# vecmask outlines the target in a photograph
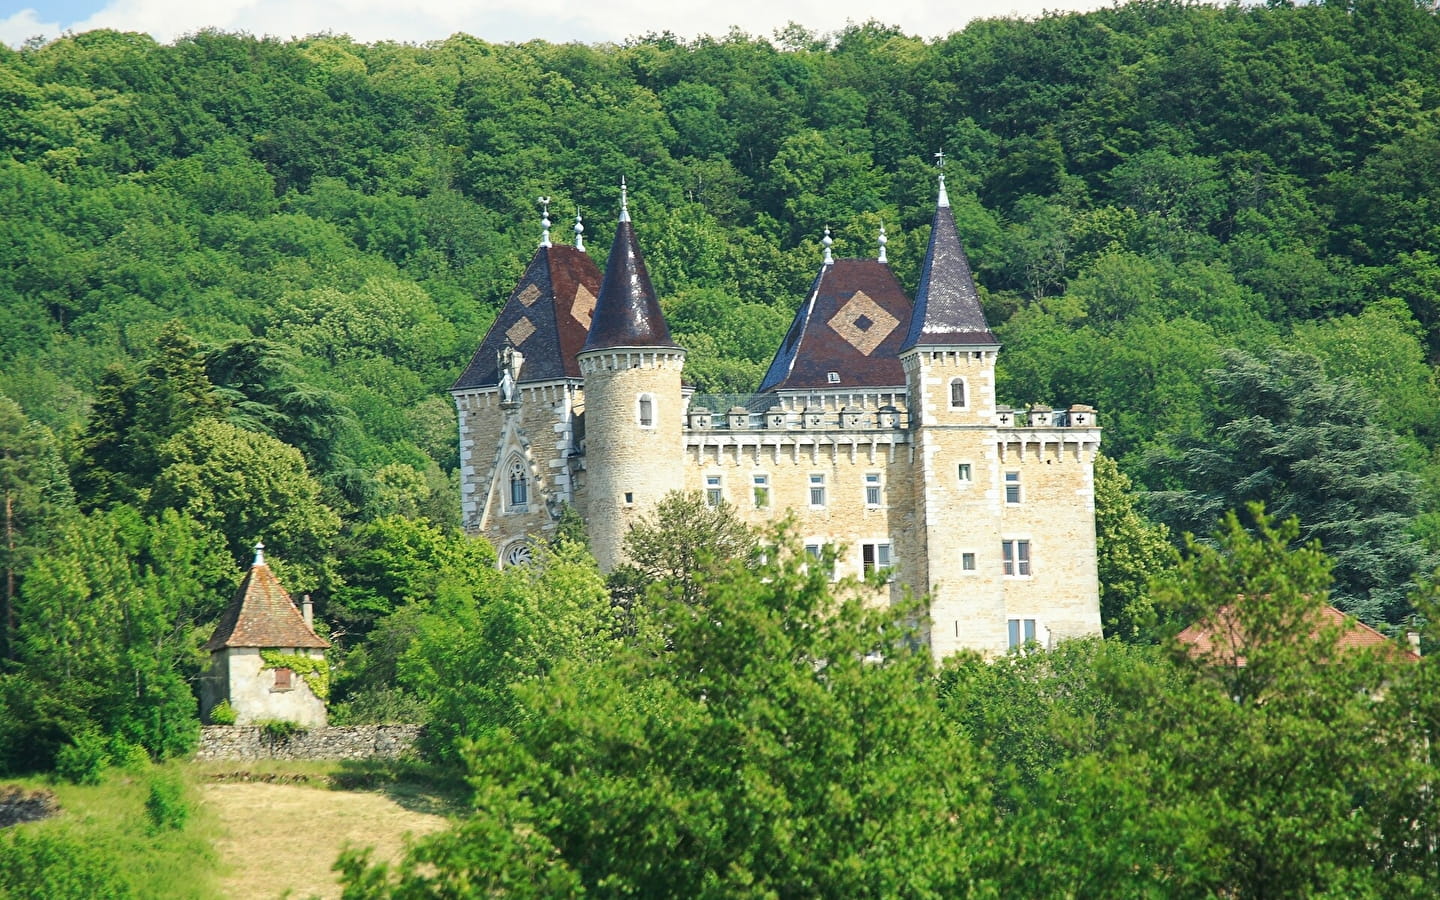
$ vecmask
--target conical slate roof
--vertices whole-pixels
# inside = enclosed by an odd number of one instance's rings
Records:
[[[582,352],[616,348],[679,348],[672,339],[647,271],[628,213],[623,207],[605,269],[604,277],[593,319]]]
[[[918,345],[998,345],[999,341],[986,322],[970,266],[957,232],[942,177],[936,211],[915,301],[915,308],[908,333],[900,349],[908,350]]]
[[[568,246],[540,246],[452,391],[496,386],[499,382],[498,354],[508,344],[518,349],[525,359],[519,378],[520,383],[581,377],[575,357],[585,342],[600,291],[601,277],[598,268],[584,251]]]
[[[897,387],[905,385],[905,375],[897,353],[910,325],[912,306],[902,287],[887,264],[868,259],[839,259],[822,266],[805,302],[801,305],[760,386],[760,391],[862,387]],[[831,372],[840,380],[831,380]]]
[[[257,550],[257,556],[232,602],[222,616],[213,635],[203,649],[213,652],[230,647],[261,648],[329,648],[329,642],[317,635],[304,618]]]

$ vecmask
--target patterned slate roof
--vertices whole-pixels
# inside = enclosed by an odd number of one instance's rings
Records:
[[[897,355],[910,324],[912,304],[887,264],[868,259],[840,259],[821,267],[806,300],[802,303],[760,386],[759,391],[864,387],[897,387],[905,385],[905,376]],[[838,374],[839,382],[829,380],[831,372]]]
[[[305,623],[303,616],[265,562],[258,560],[251,567],[232,602],[223,614],[213,635],[202,649],[216,651],[229,647],[264,648],[328,648],[330,644]]]
[[[1246,666],[1246,658],[1243,652],[1245,637],[1240,633],[1234,607],[1228,605],[1220,608],[1213,617],[1194,623],[1177,635],[1177,640],[1188,647],[1191,655],[1199,657],[1219,656],[1231,658],[1229,664],[1239,667]],[[1340,628],[1340,634],[1336,646],[1342,650],[1380,648],[1396,661],[1418,662],[1420,658],[1413,650],[1402,648],[1377,630],[1329,605],[1325,605],[1319,612],[1312,635],[1317,635],[1322,628]]]
[[[575,357],[585,342],[601,288],[601,274],[587,253],[567,246],[539,247],[466,369],[451,390],[490,387],[499,384],[498,354],[508,343],[520,351],[525,360],[519,379],[520,383],[581,377]]]
[[[915,312],[901,349],[907,350],[918,345],[998,345],[999,341],[986,322],[970,266],[955,226],[954,217],[942,185],[915,300]]]
[[[582,351],[629,347],[679,348],[672,339],[652,285],[631,222],[626,214],[622,214],[607,262],[593,320]]]

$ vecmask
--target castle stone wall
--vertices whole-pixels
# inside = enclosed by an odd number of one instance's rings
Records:
[[[273,738],[260,726],[206,726],[202,728],[199,745],[195,755],[196,760],[247,760],[270,759],[326,760],[394,758],[413,754],[421,729],[419,725],[368,725],[343,727],[331,726],[308,729],[287,738]]]

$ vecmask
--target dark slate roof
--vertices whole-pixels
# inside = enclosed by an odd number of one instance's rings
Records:
[[[622,214],[606,265],[604,277],[593,320],[582,351],[629,347],[679,348],[672,339],[650,279],[629,216]]]
[[[759,391],[904,386],[905,376],[897,355],[911,320],[912,304],[887,264],[869,259],[839,259],[821,269],[762,382]],[[829,372],[839,373],[839,383],[829,381]]]
[[[251,567],[232,602],[223,614],[213,635],[202,649],[216,651],[229,647],[262,648],[328,648],[330,644],[305,623],[303,616],[263,559],[257,561]]]
[[[997,345],[999,341],[986,322],[970,266],[956,229],[953,215],[942,185],[915,301],[915,313],[902,346],[905,351],[918,345]]]
[[[600,290],[602,276],[587,253],[565,245],[539,248],[468,365],[451,390],[496,386],[499,382],[497,356],[508,342],[519,350],[525,360],[520,373],[520,383],[581,377],[575,357],[584,344]]]

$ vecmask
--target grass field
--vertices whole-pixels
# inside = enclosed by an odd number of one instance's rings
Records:
[[[419,836],[448,826],[447,816],[458,811],[463,790],[426,770],[401,764],[363,764],[267,761],[252,763],[205,763],[171,764],[185,780],[193,812],[182,830],[157,832],[147,827],[145,804],[156,769],[148,772],[111,771],[101,786],[54,785],[63,812],[52,820],[15,827],[50,830],[107,858],[134,896],[186,900],[340,897],[340,888],[331,867],[345,846],[373,846],[376,861],[398,859],[408,835]],[[36,788],[44,783],[31,780],[19,783]]]

